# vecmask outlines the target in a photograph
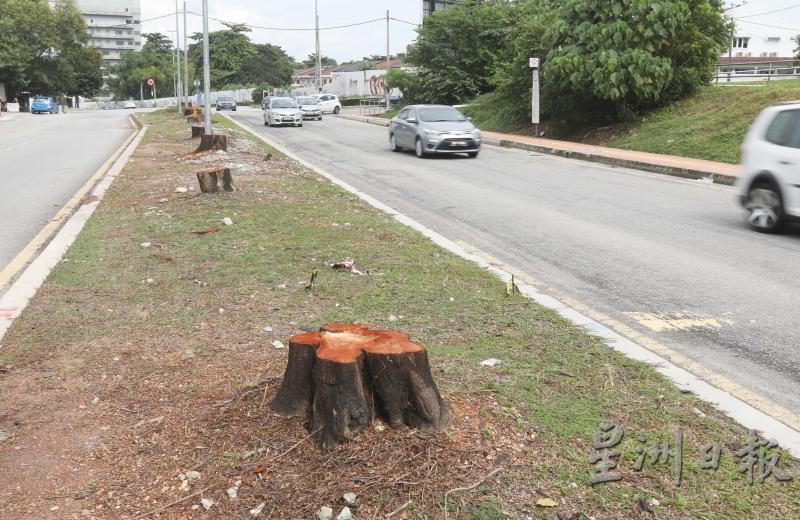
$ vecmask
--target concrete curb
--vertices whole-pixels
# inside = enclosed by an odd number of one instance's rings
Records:
[[[45,281],[54,267],[58,264],[80,233],[88,220],[95,211],[107,190],[121,171],[145,134],[146,127],[140,127],[132,140],[126,140],[123,151],[100,179],[93,178],[87,183],[91,191],[89,201],[81,205],[69,218],[44,249],[0,298],[0,341],[4,336],[17,316],[18,317]]]
[[[541,291],[531,284],[518,285],[523,295],[552,310],[589,333],[603,339],[608,346],[632,359],[646,363],[670,380],[683,391],[691,392],[728,415],[746,428],[762,432],[768,437],[775,440],[796,457],[800,457],[800,433],[773,417],[759,410],[728,392],[712,385],[643,346],[636,343],[589,317]],[[496,266],[477,254],[468,252],[465,248],[323,170],[296,155],[284,147],[255,132],[245,124],[225,115],[238,126],[286,155],[378,209],[392,216],[399,222],[419,232],[444,249],[487,270],[504,282],[509,282],[513,273]]]
[[[598,163],[613,166],[640,170],[694,180],[711,178],[714,183],[732,186],[738,177],[723,174],[687,168],[681,168],[594,154],[571,150],[567,150],[519,142],[505,139],[499,140],[483,135],[483,143],[501,147],[518,149],[566,158]],[[369,116],[340,115],[341,118],[381,126],[388,127],[390,121]]]

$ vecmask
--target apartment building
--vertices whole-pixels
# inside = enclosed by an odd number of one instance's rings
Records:
[[[431,15],[435,12],[440,11],[445,9],[449,6],[455,4],[460,0],[422,0],[422,6],[423,18]]]
[[[119,63],[126,52],[133,52],[141,50],[142,43],[141,28],[141,0],[78,0],[77,4],[85,19],[90,33],[89,45],[101,50],[106,69]]]

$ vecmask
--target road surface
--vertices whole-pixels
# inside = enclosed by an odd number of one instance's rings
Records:
[[[129,112],[114,111],[78,112],[52,115],[14,114],[15,119],[0,121],[0,168],[2,183],[0,196],[0,271],[6,266],[84,184],[124,141],[133,132],[128,119]]]
[[[303,158],[454,241],[466,243],[528,275],[540,289],[559,298],[645,346],[652,340],[760,395],[800,416],[800,377],[796,349],[800,348],[800,233],[797,229],[775,236],[758,234],[745,228],[731,188],[515,150],[485,147],[478,158],[443,157],[421,160],[410,153],[391,153],[385,128],[328,116],[321,122],[306,122],[303,128],[266,128],[258,110],[243,108],[232,116],[284,145]]]

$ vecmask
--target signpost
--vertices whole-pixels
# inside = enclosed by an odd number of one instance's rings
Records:
[[[538,126],[540,122],[540,109],[539,86],[539,69],[540,63],[539,58],[532,57],[530,58],[529,65],[532,70],[532,102],[531,106],[532,118],[532,122],[535,126],[536,137],[538,137],[539,133],[538,130]]]
[[[156,99],[156,82],[154,78],[148,78],[146,81],[147,85],[151,88],[151,93],[154,100]]]

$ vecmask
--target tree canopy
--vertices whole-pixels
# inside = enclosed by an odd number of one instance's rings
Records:
[[[0,79],[5,82],[9,95],[13,95],[22,90],[51,95],[76,95],[93,96],[102,85],[102,57],[97,50],[86,46],[89,36],[86,24],[73,0],[56,0],[52,8],[46,0],[0,0]]]
[[[109,79],[109,85],[115,98],[120,100],[139,97],[143,82],[149,78],[153,78],[156,82],[157,95],[162,97],[175,95],[173,79],[176,69],[173,59],[174,48],[169,37],[160,33],[147,33],[142,36],[146,40],[140,52],[129,52],[124,54],[119,64],[113,68],[113,74]],[[145,97],[151,97],[150,88],[145,88]]]

